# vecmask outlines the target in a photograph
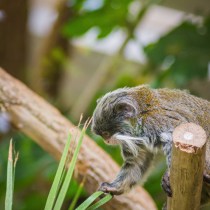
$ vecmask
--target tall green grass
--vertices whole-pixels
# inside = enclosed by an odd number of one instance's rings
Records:
[[[86,121],[84,126],[79,137],[77,140],[77,136],[71,144],[71,136],[69,135],[59,164],[58,169],[56,173],[55,178],[53,183],[46,203],[45,210],[60,210],[64,201],[67,192],[69,187],[74,170],[81,145],[87,128],[91,121],[91,120],[87,121]],[[88,208],[93,202],[95,200],[104,193],[99,191],[93,194],[84,202],[78,207],[77,206],[76,210],[84,210]],[[110,195],[106,195],[106,196],[95,204],[93,204],[90,208],[91,210],[99,208],[101,206],[110,200],[113,197]],[[74,209],[75,206],[82,188],[83,183],[78,189],[78,190],[75,195],[75,197],[72,203],[69,208],[70,210]],[[71,158],[71,156],[72,152],[69,153],[71,155],[68,155],[68,153],[70,145],[71,145],[74,150],[73,145],[75,145],[75,149],[73,154]],[[65,166],[69,164],[67,163],[69,159],[71,160],[67,170],[65,170]]]
[[[69,133],[62,155],[54,180],[49,193],[47,199],[44,210],[60,210],[64,202],[65,197],[70,185],[77,159],[82,143],[84,136],[89,125],[91,120],[85,121],[85,123],[79,136],[77,135],[73,140],[71,135]],[[15,155],[15,158],[13,158],[13,145],[11,140],[10,144],[8,160],[7,177],[7,187],[5,203],[5,210],[12,210],[13,199],[14,183],[15,171],[15,167],[18,155]],[[97,209],[103,205],[111,199],[112,199],[112,196],[108,194],[104,196],[101,200],[92,205],[91,204],[100,196],[105,193],[98,191],[93,193],[90,197],[76,208],[76,210],[86,210],[84,209],[92,210]],[[76,204],[81,192],[83,186],[85,182],[85,178],[82,183],[81,183],[69,208],[69,210],[75,209]]]
[[[6,189],[5,206],[5,210],[12,210],[13,202],[14,185],[15,175],[15,169],[16,163],[18,159],[18,153],[16,153],[14,149],[13,142],[14,141],[10,140],[9,151],[8,155],[7,170],[7,178]]]
[[[68,210],[74,210],[80,196],[86,180],[86,176],[84,176],[82,181],[79,186],[76,192],[70,205]]]

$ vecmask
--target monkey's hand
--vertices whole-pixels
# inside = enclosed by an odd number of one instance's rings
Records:
[[[110,183],[105,182],[100,185],[99,190],[104,192],[106,193],[110,193],[114,195],[119,195],[129,191],[138,181],[140,179],[141,171],[140,167],[135,163],[130,163],[125,162],[119,173],[115,179],[115,180]]]
[[[119,195],[123,193],[124,192],[122,188],[123,187],[121,187],[116,183],[112,182],[114,183],[109,183],[105,182],[101,184],[98,190],[101,191],[105,193],[109,193],[113,195]]]
[[[162,180],[161,185],[163,189],[167,195],[168,197],[172,197],[172,192],[170,184],[169,173],[169,171],[166,171],[162,178]]]

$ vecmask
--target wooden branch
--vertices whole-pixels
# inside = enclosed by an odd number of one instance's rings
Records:
[[[199,210],[200,208],[201,194],[202,190],[203,176],[205,157],[205,152],[206,134],[204,130],[199,126],[192,123],[185,123],[187,124],[182,124],[176,128],[173,134],[173,140],[172,159],[170,171],[170,183],[172,191],[172,198],[168,198],[167,206],[168,204],[168,210],[188,210],[186,209],[195,210]]]
[[[74,126],[64,117],[60,113],[60,112],[49,104],[43,99],[27,88],[25,85],[13,78],[0,68],[0,111],[6,111],[10,115],[12,124],[35,141],[44,149],[58,160],[60,159],[68,132],[70,131],[74,137],[79,130]],[[84,176],[86,176],[85,188],[89,193],[93,193],[98,187],[101,182],[106,181],[111,181],[120,169],[115,162],[93,141],[87,136],[85,136],[76,167],[77,180],[81,181]],[[147,209],[150,210],[155,210],[156,208],[154,203],[150,196],[140,187],[138,187],[130,193],[122,196],[117,196],[110,202],[104,206],[104,209],[137,210]]]

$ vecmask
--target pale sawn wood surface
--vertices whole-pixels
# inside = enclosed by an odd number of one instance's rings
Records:
[[[201,195],[203,180],[203,176],[205,156],[205,151],[206,135],[204,130],[199,126],[192,123],[185,123],[187,124],[182,124],[176,128],[173,134],[173,139],[172,158],[170,172],[170,183],[172,191],[172,198],[168,198],[167,203],[167,210],[200,210],[200,205]]]

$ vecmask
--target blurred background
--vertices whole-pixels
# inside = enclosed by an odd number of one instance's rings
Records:
[[[68,118],[76,124],[82,112],[86,117],[91,115],[96,105],[96,99],[107,92],[123,86],[134,86],[147,83],[156,88],[163,87],[188,89],[194,94],[210,100],[210,5],[208,0],[185,0],[181,1],[159,0],[142,1],[137,0],[29,0],[0,0],[0,66],[20,80],[55,106]],[[8,139],[13,138],[16,143],[16,148],[20,153],[16,171],[14,210],[32,210],[43,209],[46,199],[57,165],[53,158],[51,157],[26,136],[12,128],[9,122],[9,116],[1,111],[0,116],[0,209],[4,208],[7,154],[8,148]],[[154,199],[160,210],[162,205],[166,198],[160,186],[161,177],[166,167],[164,158],[160,155],[154,166],[148,181],[143,184]],[[122,163],[119,148],[105,146],[101,138],[94,136],[89,130],[89,135],[120,164]],[[63,209],[67,209],[78,185],[75,180],[68,194],[68,198]],[[85,189],[80,197],[81,202],[87,197]]]

